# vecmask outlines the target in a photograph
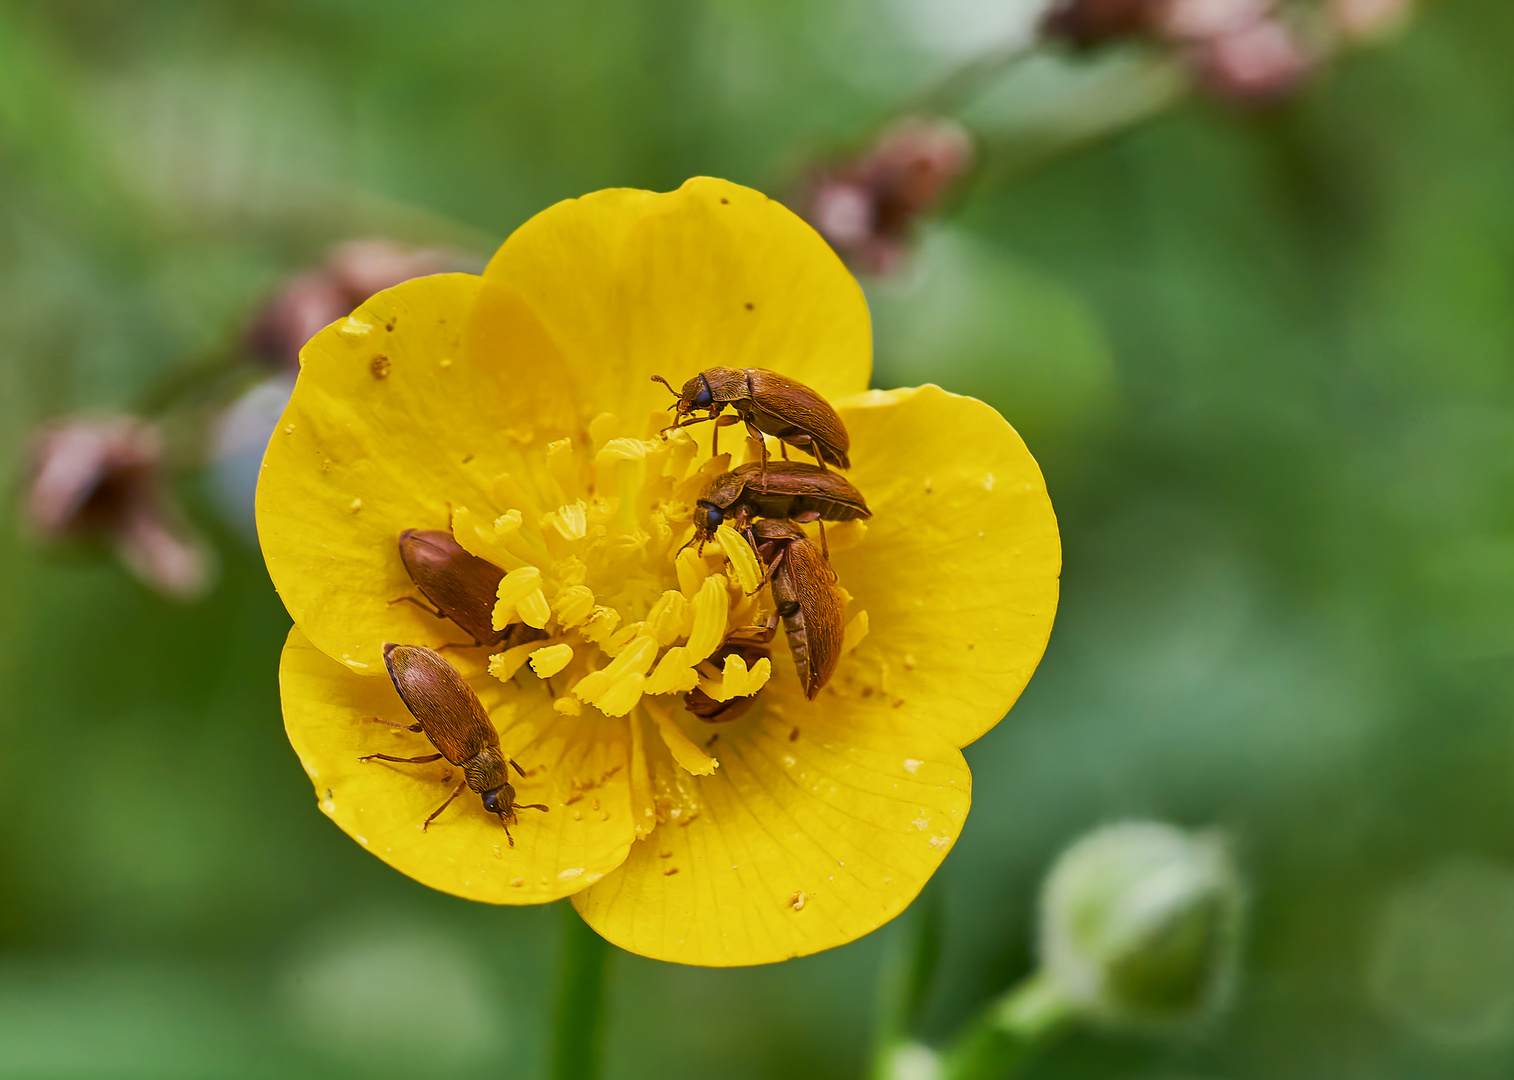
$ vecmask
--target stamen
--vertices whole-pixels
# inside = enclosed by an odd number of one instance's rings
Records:
[[[567,643],[559,643],[540,648],[530,654],[530,665],[539,678],[546,679],[562,671],[573,659],[574,649]]]
[[[551,613],[541,587],[542,573],[536,566],[525,566],[511,571],[502,578],[497,588],[497,600],[493,610],[492,625],[496,631],[502,630],[517,620],[537,629],[545,628]]]
[[[757,693],[768,681],[771,676],[771,659],[761,656],[750,670],[741,656],[733,654],[726,657],[720,681],[700,677],[698,685],[710,698],[718,702],[724,702],[736,697],[750,696]]]
[[[725,524],[702,553],[680,544],[690,535],[694,502],[712,480],[732,466],[732,454],[713,456],[682,428],[663,438],[630,438],[617,416],[605,412],[588,423],[587,441],[565,439],[523,450],[529,464],[491,479],[493,494],[505,511],[492,517],[457,506],[451,524],[460,545],[503,569],[491,621],[496,630],[518,622],[551,633],[551,643],[533,642],[489,656],[489,674],[520,691],[560,675],[567,685],[551,706],[565,716],[580,716],[586,704],[607,717],[631,717],[632,773],[638,789],[651,781],[639,730],[650,718],[682,774],[707,775],[717,764],[682,724],[702,725],[669,696],[700,688],[717,703],[757,695],[772,677],[772,660],[723,656],[719,672],[710,660],[734,628],[762,623],[771,600],[758,586],[764,569],[746,537]],[[860,613],[846,626],[846,648],[853,648],[867,632],[866,615]],[[520,678],[527,664],[536,679]]]
[[[646,673],[656,656],[657,648],[655,640],[646,634],[632,641],[605,669],[588,674],[573,687],[572,693],[583,702],[594,705],[608,716],[623,716],[629,713],[642,696]]]

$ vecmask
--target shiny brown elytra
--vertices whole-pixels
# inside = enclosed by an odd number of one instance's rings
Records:
[[[799,522],[852,520],[872,517],[861,492],[841,475],[803,462],[773,462],[764,469],[760,463],[747,463],[714,479],[698,499],[694,516],[694,539],[701,547],[713,538],[720,525],[728,519],[737,530],[745,531],[754,518],[782,518]]]
[[[411,597],[403,597],[393,602],[411,602],[439,618],[449,619],[473,637],[476,645],[510,647],[548,638],[547,633],[516,622],[497,632],[492,626],[492,615],[503,570],[462,548],[448,531],[427,529],[407,529],[400,534],[398,546],[401,562],[421,593],[435,606],[435,611]]]
[[[686,382],[680,392],[659,375],[651,377],[675,394],[675,423],[665,430],[713,420],[719,427],[744,421],[751,436],[760,442],[764,432],[812,455],[822,463],[849,469],[849,435],[839,415],[819,393],[803,384],[766,369],[710,367]],[[734,410],[736,416],[721,416],[727,406]],[[707,416],[693,418],[694,411],[707,410]]]
[[[761,643],[772,639],[779,619],[783,622],[790,650],[807,698],[813,699],[832,677],[841,656],[844,606],[831,565],[820,549],[794,522],[768,519],[757,522],[750,530],[759,557],[767,567],[763,581],[770,584],[776,612],[768,624],[747,635],[735,634],[727,639]]]
[[[401,763],[429,763],[443,758],[463,770],[464,779],[422,825],[423,831],[467,786],[481,795],[485,809],[499,816],[511,846],[515,845],[508,826],[515,821],[518,808],[549,809],[543,804],[516,804],[514,790],[508,780],[510,766],[524,777],[524,770],[500,748],[498,735],[476,695],[454,668],[436,652],[423,646],[387,643],[383,647],[384,662],[399,695],[417,722],[407,729],[424,733],[440,753],[409,758],[377,754],[363,756],[362,761],[378,760]]]

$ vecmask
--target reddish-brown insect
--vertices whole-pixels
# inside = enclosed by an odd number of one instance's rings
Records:
[[[511,624],[501,631],[492,629],[492,614],[503,570],[462,548],[450,533],[444,530],[406,529],[399,537],[399,554],[406,571],[424,596],[435,606],[435,611],[413,597],[402,597],[391,603],[410,601],[438,618],[450,619],[474,638],[475,645],[512,647],[548,637],[547,633],[519,623]]]
[[[697,687],[684,695],[684,703],[688,711],[708,722],[720,723],[733,721],[745,713],[755,701],[755,695],[734,697],[724,701],[717,701]],[[708,660],[717,670],[722,668],[725,658],[731,655],[740,655],[750,670],[760,658],[770,658],[770,651],[765,645],[728,639]]]
[[[765,471],[759,463],[747,463],[714,479],[696,502],[693,539],[702,547],[713,538],[721,523],[729,519],[737,530],[746,531],[752,518],[784,518],[798,522],[854,520],[872,516],[860,491],[841,475],[804,462],[769,463]],[[828,556],[822,524],[822,552]]]
[[[720,427],[744,421],[750,435],[760,441],[763,433],[777,437],[785,447],[791,444],[827,464],[849,469],[849,435],[841,419],[828,402],[812,388],[774,372],[759,368],[710,367],[686,382],[680,392],[660,376],[652,376],[675,394],[675,422],[669,429],[712,420]],[[727,406],[733,409],[736,416],[721,416]],[[693,417],[691,413],[707,409],[707,416]]]
[[[511,846],[515,845],[509,830],[519,808],[549,809],[543,804],[516,804],[514,790],[508,781],[508,767],[525,776],[519,764],[501,751],[498,735],[476,695],[454,668],[436,652],[423,646],[386,643],[383,648],[384,661],[397,692],[417,722],[407,729],[424,733],[440,753],[409,758],[373,754],[362,757],[362,761],[378,760],[401,763],[429,763],[443,758],[462,769],[465,777],[442,805],[423,822],[423,831],[467,786],[481,795],[485,809],[499,816]]]
[[[820,548],[796,525],[789,521],[769,519],[754,523],[749,534],[755,539],[757,555],[768,566],[762,582],[769,583],[776,611],[767,625],[748,635],[732,635],[733,639],[762,644],[773,638],[779,618],[783,622],[790,650],[807,698],[813,699],[832,677],[841,655],[844,604],[837,588],[835,574]]]

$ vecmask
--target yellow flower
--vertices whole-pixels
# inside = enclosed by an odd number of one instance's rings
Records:
[[[285,725],[327,815],[374,854],[427,885],[478,901],[526,905],[568,896],[599,934],[635,953],[689,964],[736,965],[775,961],[847,943],[894,917],[915,896],[957,839],[968,811],[971,778],[959,749],[996,724],[1027,682],[1047,642],[1057,598],[1059,537],[1040,471],[1013,429],[988,405],[934,388],[868,392],[871,330],[861,290],[819,236],[782,206],[738,185],[701,177],[668,194],[610,189],[548,208],[509,237],[481,276],[453,274],[417,279],[379,294],[306,345],[298,385],[266,456],[256,509],[269,572],[295,622],[280,663]],[[671,399],[652,374],[678,384],[708,366],[765,367],[802,381],[834,403],[852,436],[850,479],[869,499],[872,520],[828,527],[832,563],[848,601],[844,657],[818,698],[806,701],[781,631],[769,659],[707,661],[730,629],[762,622],[769,604],[751,549],[728,528],[700,554],[688,546],[693,502],[709,479],[753,451],[735,428],[725,428],[721,459],[711,460],[711,423],[659,436]],[[448,647],[444,653],[483,701],[505,752],[526,767],[516,798],[550,809],[522,812],[511,848],[497,818],[467,789],[425,832],[420,825],[455,785],[455,768],[359,760],[377,752],[406,758],[435,752],[422,735],[393,726],[411,721],[382,664],[383,643],[468,646],[469,634],[400,598],[417,595],[396,552],[402,530],[451,528],[459,545],[502,569],[493,626],[523,623],[549,636],[509,648]],[[682,706],[696,685],[716,700],[755,692],[755,704],[730,723],[706,723]]]

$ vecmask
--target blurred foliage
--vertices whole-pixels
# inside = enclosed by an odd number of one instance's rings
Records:
[[[970,749],[977,805],[937,884],[943,950],[921,1030],[938,1039],[1029,969],[1035,884],[1057,851],[1088,826],[1131,814],[1229,830],[1252,887],[1252,921],[1238,997],[1226,1017],[1181,1043],[1081,1034],[1037,1063],[1036,1077],[1493,1077],[1514,1067],[1514,972],[1504,900],[1514,859],[1514,145],[1514,7],[1442,0],[1394,44],[1349,57],[1293,103],[1250,115],[1190,101],[1132,127],[1132,102],[1167,100],[1170,82],[1131,58],[1016,72],[963,107],[984,142],[984,166],[897,280],[868,283],[878,320],[878,385],[934,380],[989,400],[1026,434],[1046,471],[1066,539],[1065,600],[1045,663],[1008,721]],[[766,0],[527,3],[0,1],[0,689],[0,1076],[533,1075],[541,1070],[558,932],[552,911],[488,909],[429,892],[368,856],[322,819],[278,722],[277,657],[288,623],[254,549],[218,516],[199,475],[181,493],[223,555],[222,582],[205,603],[178,608],[87,551],[41,552],[14,512],[30,426],[62,411],[150,404],[174,378],[225,357],[265,291],[338,239],[375,234],[485,253],[521,219],[556,199],[615,184],[669,189],[694,172],[722,175],[782,196],[812,157],[859,144],[971,55],[972,19],[999,21],[1015,4]],[[866,1056],[874,975],[890,928],[848,948],[766,969],[707,972],[620,956],[611,989],[610,1077],[858,1076]],[[1447,858],[1484,869],[1442,883]]]

